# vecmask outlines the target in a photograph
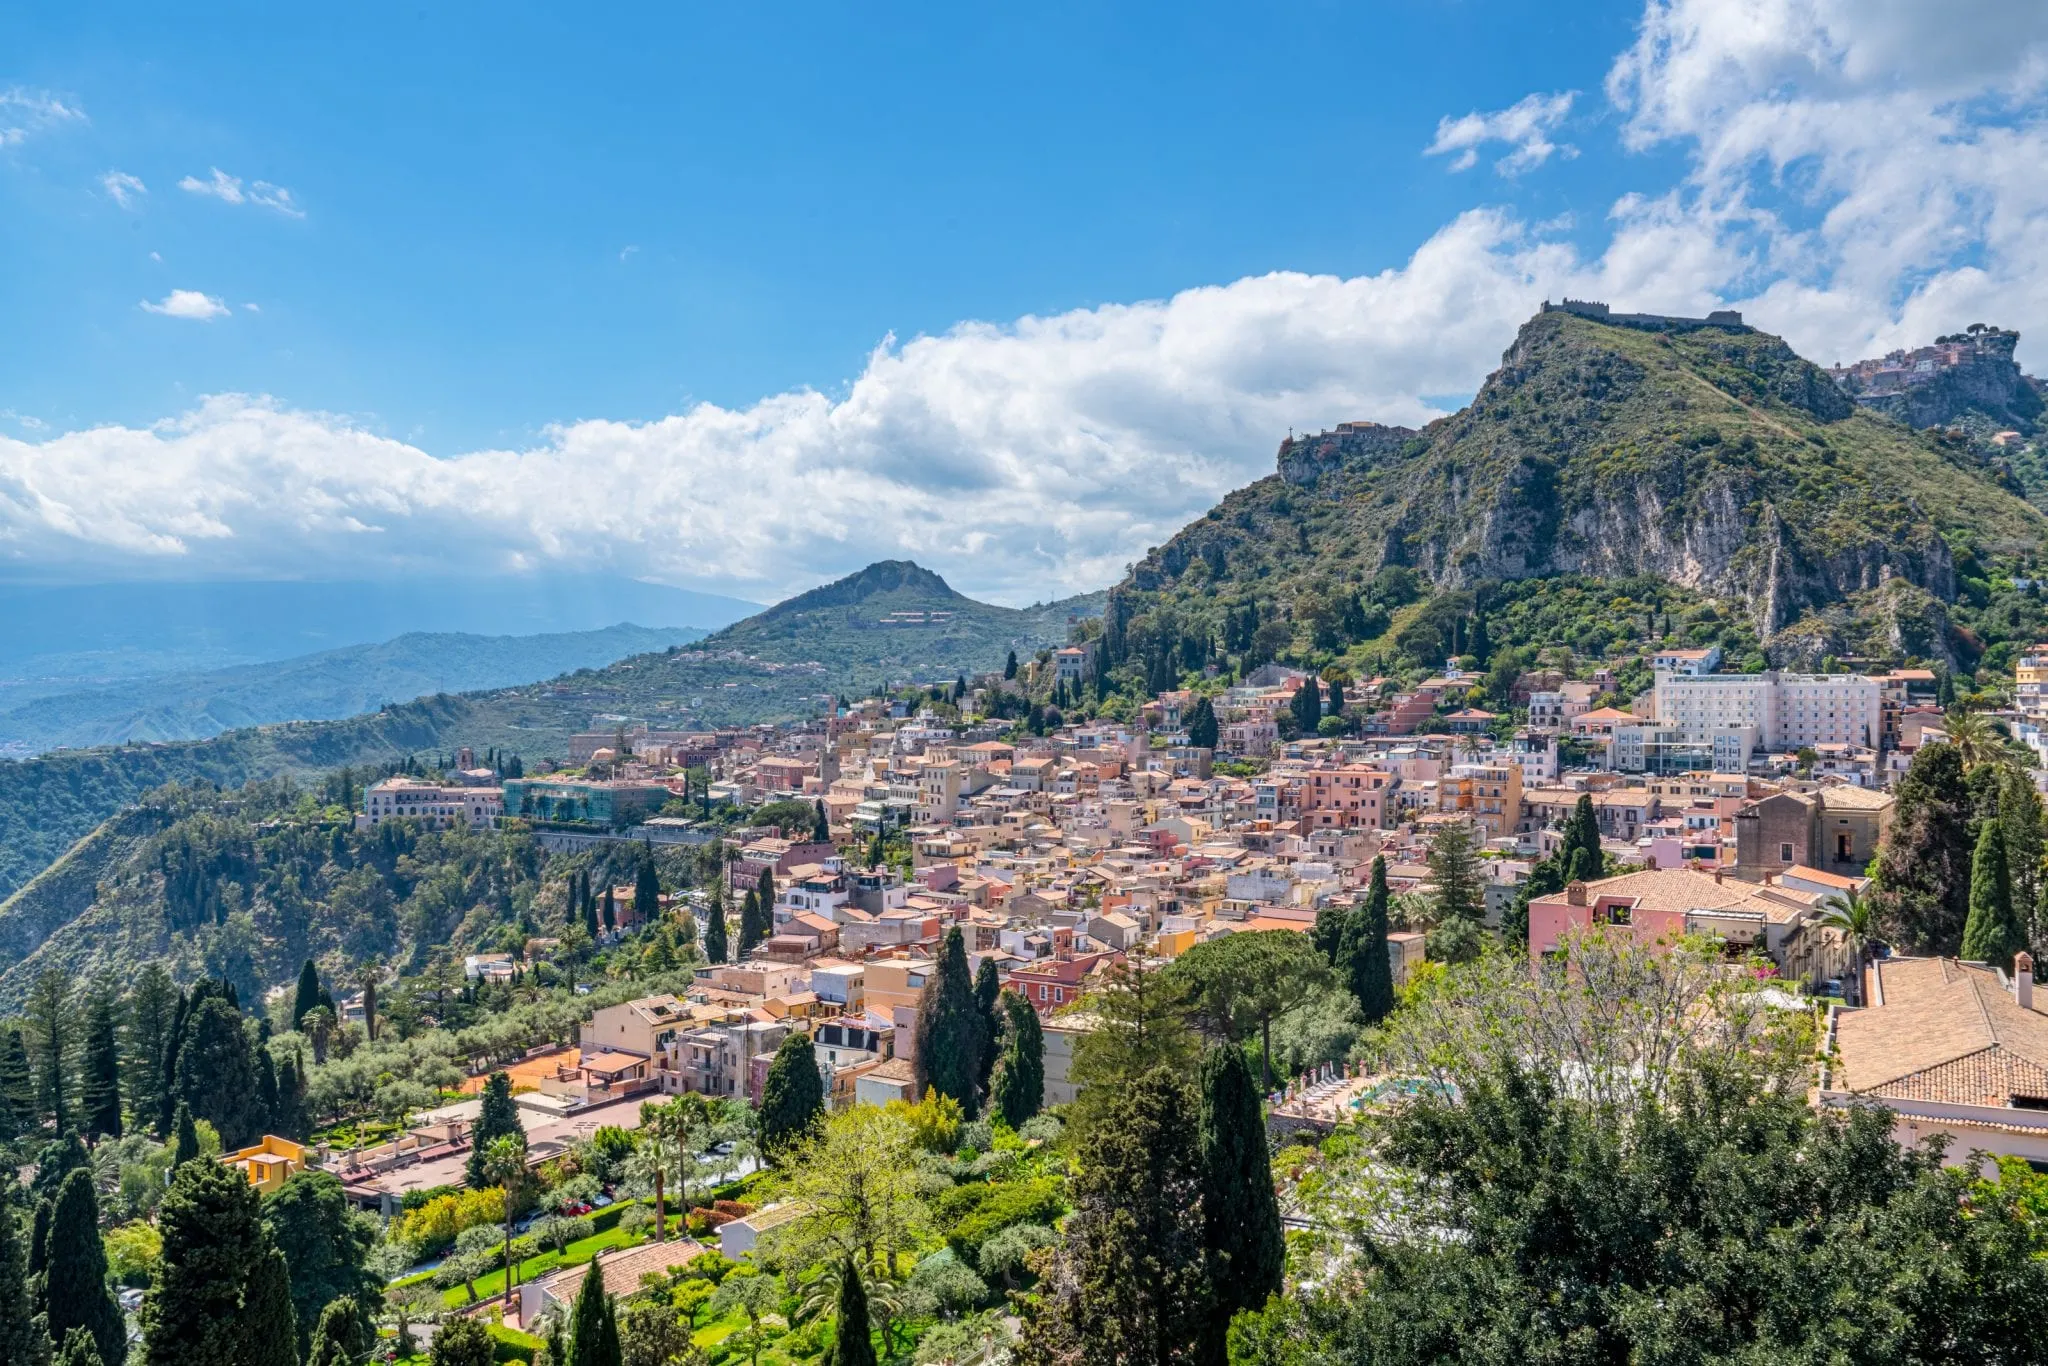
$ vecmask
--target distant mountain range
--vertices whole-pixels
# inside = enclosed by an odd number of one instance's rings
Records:
[[[908,562],[882,562],[691,642],[560,674],[544,682],[461,693],[439,692],[342,719],[281,721],[231,730],[206,740],[113,745],[0,762],[0,897],[7,897],[121,809],[164,782],[201,780],[232,786],[260,777],[318,772],[346,764],[381,763],[419,752],[494,747],[528,758],[564,757],[570,734],[617,720],[645,720],[664,726],[745,724],[814,715],[833,694],[869,689],[885,681],[950,679],[957,674],[1000,669],[1010,649],[1024,655],[1065,641],[1072,620],[1101,613],[1102,592],[1019,610],[981,603],[958,594],[937,575]],[[303,660],[309,695],[319,692],[320,666]]]
[[[207,671],[380,642],[415,632],[461,632],[482,635],[529,635],[599,630],[620,622],[713,630],[760,610],[757,603],[610,576],[553,574],[480,578],[442,577],[388,581],[231,582],[142,582],[58,586],[0,582],[0,711],[40,697],[142,676]]]
[[[205,739],[234,728],[283,721],[336,719],[430,694],[461,692],[520,684],[702,639],[707,632],[693,627],[648,628],[621,623],[601,630],[522,636],[413,632],[379,644],[350,646],[279,661],[140,678],[40,698],[0,713],[0,757],[23,757],[62,747]]]

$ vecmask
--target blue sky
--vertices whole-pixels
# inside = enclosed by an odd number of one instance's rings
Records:
[[[0,308],[31,323],[0,340],[0,406],[64,426],[151,421],[205,393],[238,390],[365,416],[385,430],[443,449],[526,441],[544,424],[583,417],[653,418],[699,398],[734,407],[789,387],[843,385],[881,338],[1153,296],[1278,269],[1353,275],[1396,265],[1436,226],[1474,200],[1474,186],[1424,154],[1440,116],[1512,104],[1532,87],[1594,89],[1638,18],[1635,6],[1437,3],[1372,5],[963,7],[830,5],[645,7],[629,20],[597,24],[562,6],[378,6],[332,10],[40,6],[0,28],[6,83],[52,92],[88,118],[15,150],[0,173],[0,250],[25,266],[0,276]],[[1540,215],[1602,209],[1619,189],[1612,127],[1592,115],[1579,135],[1593,153],[1533,178],[1478,187]],[[177,190],[214,169],[287,188],[303,217]],[[262,311],[196,330],[136,308],[179,287]],[[125,211],[100,185],[109,169],[143,181]]]
[[[1738,306],[1818,360],[1854,357],[1982,320],[2021,327],[2032,364],[2048,312],[2048,8],[2033,0],[1663,0],[1563,5],[1428,0],[1382,5],[786,6],[444,7],[9,6],[0,16],[0,498],[0,579],[281,578],[354,573],[611,573],[765,600],[889,555],[920,559],[968,590],[1010,602],[1097,587],[1228,490],[1267,472],[1281,434],[1352,418],[1422,424],[1470,395],[1540,299],[1568,292],[1644,309]]]

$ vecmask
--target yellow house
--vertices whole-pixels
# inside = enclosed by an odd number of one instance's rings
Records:
[[[1195,944],[1197,936],[1193,929],[1162,932],[1156,937],[1154,948],[1158,956],[1165,958],[1175,958]]]
[[[291,1176],[305,1169],[306,1148],[297,1142],[273,1135],[265,1135],[258,1144],[223,1156],[221,1162],[240,1168],[260,1193],[269,1194],[281,1188]]]

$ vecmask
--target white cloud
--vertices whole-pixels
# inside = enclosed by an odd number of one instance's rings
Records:
[[[208,179],[188,175],[179,180],[179,186],[188,192],[220,199],[226,203],[238,205],[246,203],[268,208],[290,217],[303,218],[305,214],[288,189],[260,180],[246,184],[240,179],[214,167]]]
[[[173,289],[162,301],[154,303],[144,300],[139,306],[146,311],[174,318],[206,321],[227,315],[231,311],[222,300],[194,290]]]
[[[101,183],[108,195],[123,209],[131,208],[136,199],[147,194],[147,186],[138,176],[116,170],[111,170],[103,175]]]
[[[1417,424],[1437,412],[1424,396],[1470,392],[1541,298],[1568,293],[1638,309],[1695,313],[1728,303],[1821,361],[1858,356],[1983,320],[2026,328],[2021,357],[2048,359],[2048,179],[2048,7],[1970,5],[1935,13],[1888,0],[1655,0],[1607,83],[1630,145],[1677,150],[1686,160],[1678,183],[1649,185],[1609,206],[1604,243],[1584,251],[1504,210],[1468,210],[1396,267],[1358,278],[1276,273],[1137,302],[997,324],[978,322],[876,349],[844,394],[785,392],[738,409],[705,405],[653,422],[573,422],[520,449],[432,453],[348,419],[243,396],[217,396],[162,424],[0,440],[0,562],[58,572],[289,575],[335,564],[437,573],[596,568],[772,598],[886,555],[919,559],[967,590],[1014,602],[1100,586],[1231,489],[1270,471],[1279,435],[1356,417]],[[1488,123],[1485,138],[1446,123],[1436,150],[1457,157],[1505,142],[1508,161],[1552,140],[1558,119]]]
[[[0,148],[18,146],[33,136],[59,126],[88,121],[80,107],[46,91],[12,86],[0,90]]]
[[[1553,142],[1549,136],[1568,116],[1578,92],[1567,91],[1549,95],[1530,94],[1507,109],[1484,113],[1476,111],[1455,119],[1447,117],[1440,120],[1433,143],[1425,150],[1426,155],[1456,154],[1448,169],[1457,173],[1476,165],[1480,148],[1496,143],[1506,143],[1513,149],[1494,166],[1500,174],[1511,176],[1541,165],[1554,154],[1569,159],[1579,154],[1575,146]]]

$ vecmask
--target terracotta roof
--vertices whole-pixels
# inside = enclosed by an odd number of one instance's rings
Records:
[[[1994,1106],[2008,1106],[2015,1094],[2048,1097],[2048,1016],[2038,1007],[2022,1010],[1993,969],[1949,959],[1891,959],[1873,968],[1884,1004],[1838,1016],[1836,1035],[1842,1062],[1840,1083],[1846,1090],[1877,1096]]]
[[[1823,788],[1820,793],[1822,809],[1857,810],[1882,810],[1893,805],[1895,800],[1889,793],[1867,789],[1844,783]]]
[[[684,1265],[707,1249],[690,1238],[650,1243],[600,1256],[607,1291],[622,1296],[638,1292],[642,1276],[651,1273],[660,1274]],[[572,1303],[589,1270],[590,1262],[556,1271],[543,1280],[542,1287],[547,1296],[562,1304]]]

